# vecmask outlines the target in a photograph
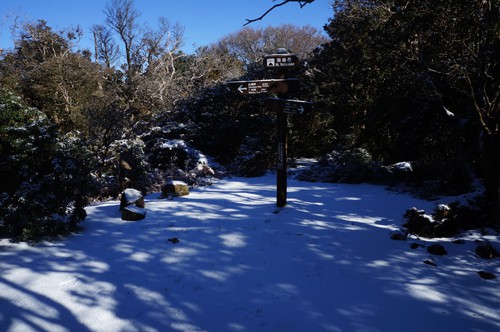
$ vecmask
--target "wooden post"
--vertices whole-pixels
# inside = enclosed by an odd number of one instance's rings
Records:
[[[290,54],[284,49],[279,49],[276,54],[266,55],[263,60],[263,66],[273,72],[273,78],[265,80],[241,81],[232,81],[228,82],[228,86],[234,91],[244,95],[261,94],[266,93],[274,97],[267,100],[266,105],[267,110],[277,111],[277,207],[285,207],[287,203],[287,162],[288,114],[302,114],[306,109],[310,109],[312,102],[286,99],[299,89],[299,80],[296,78],[287,78],[288,74],[288,69],[297,67],[300,63],[298,57],[294,54]]]
[[[281,110],[277,112],[277,207],[284,207],[287,203],[287,140],[288,136],[287,119],[287,115]]]

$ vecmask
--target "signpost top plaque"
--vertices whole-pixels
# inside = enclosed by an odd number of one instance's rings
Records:
[[[266,68],[286,68],[295,67],[299,65],[299,59],[297,55],[293,54],[269,54],[271,55],[266,55],[263,60],[263,66]]]

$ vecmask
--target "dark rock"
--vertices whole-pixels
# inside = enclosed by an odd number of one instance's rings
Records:
[[[431,260],[425,260],[424,263],[431,266],[436,267],[437,267],[437,264]]]
[[[410,246],[411,249],[416,249],[420,247],[420,246],[422,246],[417,243],[412,243]]]
[[[180,241],[178,238],[174,237],[175,238],[170,238],[166,241],[168,241],[174,244],[178,244]]]
[[[406,234],[401,231],[394,231],[390,233],[390,238],[394,240],[406,240]]]
[[[433,215],[434,219],[440,221],[448,217],[450,212],[450,207],[444,204],[441,204],[436,207],[434,212]]]
[[[146,209],[131,205],[126,207],[122,210],[122,220],[132,221],[136,221],[144,219],[146,214]]]
[[[495,279],[496,277],[495,275],[489,272],[481,271],[478,272],[478,273],[480,277],[486,280],[488,280]]]
[[[486,243],[482,243],[477,246],[475,251],[478,256],[485,259],[489,259],[494,258],[497,254],[496,249],[488,242],[484,242]]]
[[[407,230],[410,234],[414,234],[422,236],[432,237],[434,232],[433,233],[433,228],[435,225],[435,223],[431,216],[425,214],[425,211],[417,209],[414,207],[408,210],[407,210],[404,216],[407,220],[403,225]]]
[[[434,244],[427,247],[427,251],[432,254],[437,255],[446,255],[447,253],[443,245],[439,244]]]

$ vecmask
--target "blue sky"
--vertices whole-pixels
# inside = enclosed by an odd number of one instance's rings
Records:
[[[150,26],[155,27],[158,17],[163,16],[173,23],[178,22],[185,27],[184,40],[184,52],[191,53],[196,47],[210,44],[231,33],[241,30],[246,19],[257,18],[273,5],[281,0],[274,2],[270,0],[135,0],[135,6],[141,14],[140,20],[148,22]],[[79,25],[84,29],[85,35],[79,47],[92,49],[91,38],[89,30],[92,25],[104,23],[104,9],[109,0],[0,0],[0,48],[10,49],[13,45],[13,39],[9,30],[15,16],[22,20],[35,21],[42,18],[47,21],[49,26],[56,29]],[[298,4],[292,3],[279,7],[267,15],[263,20],[249,25],[255,28],[279,25],[289,23],[299,26],[310,25],[322,31],[323,27],[333,15],[331,7],[331,0],[316,0],[301,9]]]

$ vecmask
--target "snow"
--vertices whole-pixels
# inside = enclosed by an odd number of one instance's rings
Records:
[[[410,162],[400,162],[393,165],[392,166],[396,169],[400,170],[401,171],[412,172],[413,170]]]
[[[187,184],[185,182],[177,180],[172,180],[167,182],[175,186],[187,186]]]
[[[489,240],[498,250],[499,235],[491,231],[465,233],[460,237],[466,243],[457,245],[449,239],[394,241],[388,235],[400,227],[404,211],[412,206],[431,211],[435,204],[385,190],[381,186],[310,183],[288,180],[288,206],[279,209],[275,207],[276,188],[274,174],[258,178],[231,178],[191,191],[189,196],[177,197],[172,201],[159,199],[159,193],[146,196],[147,217],[140,221],[129,222],[120,220],[119,201],[99,203],[87,208],[88,216],[84,223],[85,231],[60,241],[35,244],[0,242],[0,331],[323,331],[495,331],[500,329],[500,259],[485,260],[474,254],[475,240]],[[425,245],[441,242],[449,253],[444,256],[432,256],[421,246],[410,250],[410,243]],[[485,280],[479,277],[478,270],[497,274],[497,279]],[[437,267],[423,263],[431,260]]]
[[[124,190],[123,195],[124,195],[126,204],[133,204],[142,197],[142,193],[138,190],[130,188],[128,188]]]
[[[145,215],[147,209],[131,205],[129,206],[124,207],[124,209],[137,214],[144,215]]]
[[[186,148],[186,144],[184,140],[176,139],[170,139],[172,140],[168,140],[162,144],[161,148],[168,149],[172,149],[176,147]]]

